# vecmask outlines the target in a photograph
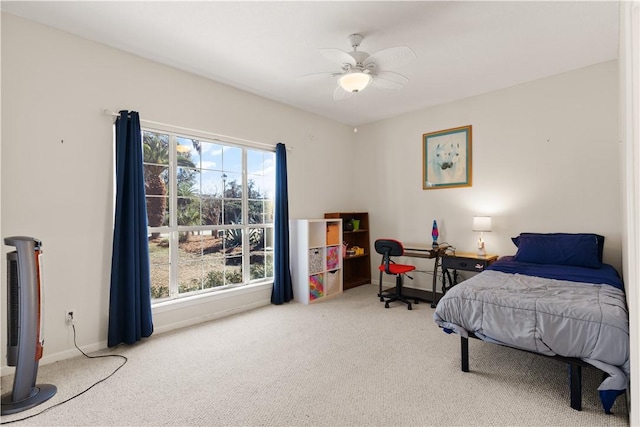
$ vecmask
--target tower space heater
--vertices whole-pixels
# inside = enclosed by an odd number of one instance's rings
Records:
[[[6,245],[13,246],[17,249],[7,254],[7,304],[7,365],[16,367],[12,391],[1,396],[1,414],[5,415],[23,411],[38,405],[51,398],[58,391],[54,385],[46,384],[36,384],[38,365],[43,353],[42,326],[43,318],[41,264],[42,257],[41,242],[31,237],[17,236],[3,239]]]

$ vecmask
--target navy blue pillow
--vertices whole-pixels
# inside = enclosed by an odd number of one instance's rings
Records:
[[[577,233],[579,234],[583,234],[591,236],[595,236],[598,244],[598,259],[601,264],[603,261],[603,254],[605,237],[601,235],[590,233]],[[554,235],[558,236],[567,235],[575,235],[568,233],[521,233],[521,235]],[[519,240],[520,236],[510,238],[517,248],[519,244]]]
[[[604,237],[596,234],[586,233],[573,234],[569,233],[522,233],[517,237],[511,239],[519,249],[514,257],[515,261],[527,262],[541,264],[567,265],[591,268],[600,268],[602,261],[602,256],[604,241]]]

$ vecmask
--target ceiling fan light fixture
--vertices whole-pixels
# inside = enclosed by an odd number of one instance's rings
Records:
[[[350,92],[358,92],[362,90],[368,86],[371,81],[371,75],[360,71],[356,71],[345,74],[339,78],[339,84],[345,91]]]

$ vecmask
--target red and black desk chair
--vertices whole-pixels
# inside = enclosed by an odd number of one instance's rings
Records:
[[[407,304],[408,310],[412,310],[412,304],[407,298],[402,295],[403,276],[407,273],[416,269],[416,267],[412,265],[398,264],[391,260],[391,257],[403,256],[404,250],[402,243],[396,240],[390,239],[379,239],[375,241],[375,248],[378,253],[382,255],[382,260],[379,268],[380,272],[379,289],[380,302],[385,302],[385,308],[389,308],[389,302],[399,301]],[[383,293],[382,288],[382,272],[387,274],[396,276],[396,281],[395,292],[391,293]],[[415,299],[414,303],[419,303]]]

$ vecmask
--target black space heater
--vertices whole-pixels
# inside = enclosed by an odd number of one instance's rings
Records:
[[[53,397],[58,389],[52,384],[36,384],[38,365],[43,353],[42,327],[43,317],[41,265],[42,257],[41,242],[31,237],[17,236],[4,239],[5,244],[17,248],[7,254],[7,332],[7,365],[16,367],[12,392],[1,395],[1,414],[6,415],[23,411],[38,405]]]

